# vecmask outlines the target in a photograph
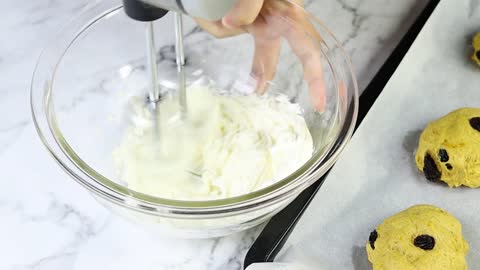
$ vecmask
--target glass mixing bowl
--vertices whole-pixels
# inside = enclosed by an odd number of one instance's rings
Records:
[[[129,20],[116,0],[106,0],[85,12],[66,27],[42,53],[36,66],[31,85],[31,103],[34,121],[40,138],[54,159],[72,178],[89,191],[100,202],[113,211],[162,234],[184,237],[209,237],[225,235],[252,227],[266,220],[286,206],[302,191],[321,177],[334,163],[352,135],[358,108],[358,89],[349,59],[339,43],[324,25],[301,7],[286,1],[277,1],[288,8],[267,14],[268,33],[289,37],[289,41],[282,39],[282,45],[275,76],[268,84],[268,95],[286,95],[290,101],[300,104],[314,143],[314,153],[310,160],[289,176],[267,187],[236,197],[206,201],[183,201],[157,197],[131,190],[119,176],[113,164],[112,152],[121,140],[127,125],[125,103],[133,96],[147,97],[149,78],[145,64],[145,23]],[[201,30],[192,19],[185,17],[185,46],[187,83],[213,83],[220,89],[236,89],[242,91],[258,84],[250,74],[254,52],[254,42],[250,34],[218,39]],[[155,22],[159,83],[163,92],[176,93],[176,79],[174,21],[172,13]],[[323,77],[327,103],[324,112],[316,112],[304,78],[303,66],[297,55],[306,60],[317,56],[322,66],[316,70],[306,70]],[[305,47],[290,48],[297,41],[311,44]]]

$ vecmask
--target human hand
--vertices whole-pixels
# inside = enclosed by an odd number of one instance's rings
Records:
[[[230,12],[220,20],[214,22],[196,18],[197,23],[204,29],[218,38],[224,38],[247,32],[253,35],[255,47],[252,69],[252,75],[257,81],[257,93],[262,94],[267,90],[267,82],[273,79],[281,50],[281,37],[285,38],[295,54],[301,61],[304,72],[304,78],[308,85],[310,96],[313,104],[317,111],[324,111],[326,103],[325,84],[323,76],[320,52],[318,46],[321,39],[314,27],[310,22],[301,6],[302,0],[281,1],[277,0],[238,0]]]

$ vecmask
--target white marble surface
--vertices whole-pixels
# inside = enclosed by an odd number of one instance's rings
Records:
[[[29,83],[36,59],[41,49],[57,30],[86,6],[95,2],[86,0],[69,1],[65,0],[21,0],[2,3],[3,14],[0,26],[0,157],[0,217],[0,269],[14,270],[29,269],[232,269],[241,269],[244,255],[258,232],[259,228],[220,239],[204,240],[173,240],[159,239],[113,216],[93,200],[89,194],[63,173],[46,152],[37,137],[30,117],[29,98]],[[426,1],[362,0],[317,0],[308,2],[309,10],[313,12],[327,24],[344,44],[351,55],[358,74],[360,89],[364,88],[423,6]]]

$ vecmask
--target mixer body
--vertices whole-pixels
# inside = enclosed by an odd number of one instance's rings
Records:
[[[237,0],[124,0],[124,4],[127,14],[132,18],[143,21],[149,21],[157,19],[163,16],[161,10],[165,10],[179,12],[190,16],[211,20],[216,20],[220,19],[232,9],[236,1]],[[158,16],[151,16],[152,13]]]

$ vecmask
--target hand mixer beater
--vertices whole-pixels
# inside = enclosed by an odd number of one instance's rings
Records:
[[[178,89],[179,99],[182,116],[186,115],[187,107],[187,96],[185,86],[185,76],[184,69],[185,61],[183,43],[183,25],[182,14],[210,20],[217,20],[223,17],[233,6],[236,0],[123,0],[125,12],[131,18],[139,21],[146,22],[146,26],[147,68],[149,73],[150,79],[149,100],[153,107],[155,109],[160,98],[157,74],[154,34],[154,26],[153,22],[165,16],[170,11],[175,12],[175,31],[176,41],[175,45],[178,80]]]
[[[187,105],[186,78],[184,68],[185,63],[183,37],[183,23],[182,14],[210,20],[217,20],[222,18],[233,6],[236,0],[123,0],[124,8],[127,15],[132,19],[146,23],[146,65],[149,78],[149,83],[148,96],[150,108],[152,112],[156,142],[152,148],[155,154],[160,154],[165,157],[165,146],[163,142],[162,124],[159,115],[160,110],[159,103],[161,99],[158,78],[154,31],[154,21],[162,18],[170,11],[174,12],[175,26],[175,45],[177,72],[178,94],[180,115],[180,119],[186,120],[187,114]],[[186,168],[184,171],[197,178],[202,176],[199,173],[195,172],[190,168]]]

